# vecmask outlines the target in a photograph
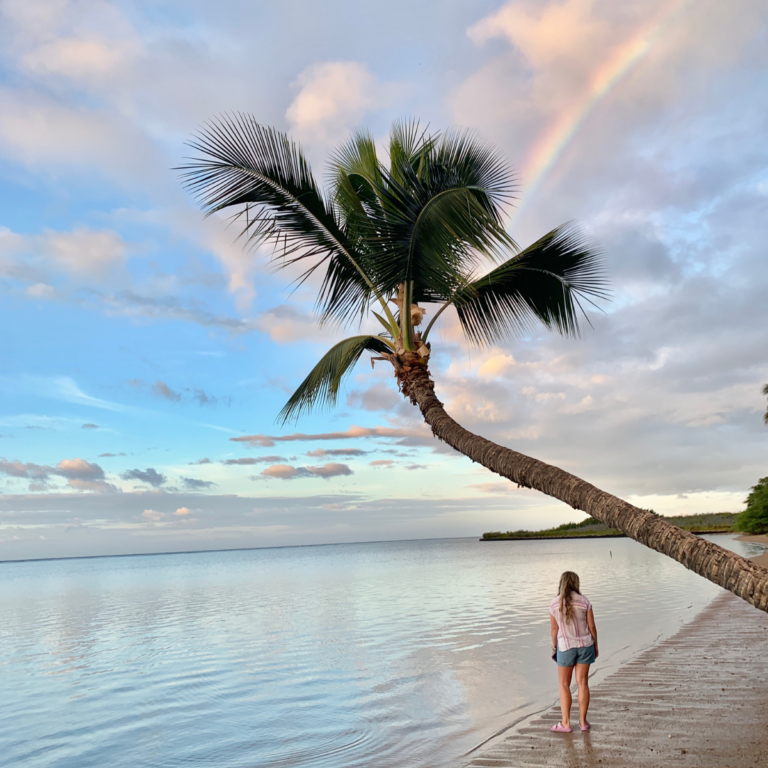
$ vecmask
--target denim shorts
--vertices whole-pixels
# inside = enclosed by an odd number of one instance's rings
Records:
[[[565,651],[557,650],[557,665],[561,667],[572,667],[577,664],[590,664],[595,662],[595,652],[594,645],[584,647],[574,648]]]

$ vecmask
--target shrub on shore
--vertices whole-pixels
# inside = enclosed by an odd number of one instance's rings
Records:
[[[566,523],[554,528],[536,531],[523,530],[502,532],[487,532],[483,534],[483,540],[563,538],[611,537],[624,535],[620,530],[611,528],[591,517],[577,523]],[[667,516],[662,518],[683,529],[696,533],[706,533],[731,532],[739,529],[735,524],[737,517],[737,513],[701,513],[693,515]],[[655,514],[654,510],[647,510]]]
[[[746,501],[747,509],[739,515],[736,522],[736,528],[744,533],[753,534],[761,534],[768,533],[768,477],[764,477],[753,487]]]

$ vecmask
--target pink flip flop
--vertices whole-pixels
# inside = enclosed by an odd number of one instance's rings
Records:
[[[561,733],[572,733],[572,727],[564,727],[560,721],[558,724],[554,726],[552,726],[550,730],[554,732]]]
[[[580,726],[581,731],[586,731],[590,730],[591,726],[591,724],[587,720],[585,725],[580,725]]]

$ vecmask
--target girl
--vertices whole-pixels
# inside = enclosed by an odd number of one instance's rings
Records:
[[[562,718],[558,725],[550,727],[553,732],[569,733],[573,730],[570,725],[570,712],[572,701],[570,687],[575,666],[581,731],[588,731],[590,727],[587,717],[590,697],[588,683],[589,667],[598,658],[597,632],[591,602],[580,593],[580,584],[578,574],[566,570],[560,578],[559,594],[550,604],[551,633],[553,657],[557,660]]]

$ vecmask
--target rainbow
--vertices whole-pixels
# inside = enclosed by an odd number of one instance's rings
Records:
[[[678,0],[647,24],[646,24],[627,41],[612,52],[610,56],[593,74],[584,95],[573,108],[563,113],[534,145],[522,170],[521,177],[526,184],[527,189],[515,214],[515,219],[535,195],[540,186],[591,113],[614,88],[642,59],[660,38],[673,20],[683,14],[696,0]]]

